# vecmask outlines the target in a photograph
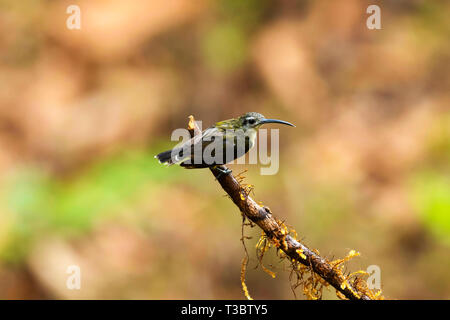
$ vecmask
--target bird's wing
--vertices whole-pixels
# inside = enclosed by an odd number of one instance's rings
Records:
[[[178,163],[182,162],[187,159],[193,157],[194,153],[195,145],[202,144],[202,149],[211,143],[214,139],[213,137],[220,134],[219,130],[215,127],[211,127],[206,129],[200,134],[195,135],[194,137],[178,145],[172,149],[174,155],[175,153],[176,155],[173,160],[173,163]]]
[[[203,153],[203,162],[207,164],[225,164],[233,160],[242,155],[246,152],[245,148],[245,144],[238,144],[239,136],[235,131],[225,131],[215,129],[217,130],[208,135],[206,139],[204,139],[202,144],[204,152]]]

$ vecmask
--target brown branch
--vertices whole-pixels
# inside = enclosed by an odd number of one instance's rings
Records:
[[[369,296],[364,293],[357,291],[347,280],[343,275],[341,271],[319,255],[300,242],[289,235],[280,225],[273,216],[269,208],[258,205],[248,194],[243,187],[232,174],[222,174],[218,169],[210,168],[211,171],[221,186],[244,215],[262,229],[268,238],[272,240],[289,258],[311,268],[315,273],[325,280],[348,299],[353,300],[372,300]],[[190,115],[188,128],[192,136],[200,133],[200,129],[195,122],[194,117]],[[226,166],[220,166],[221,169],[226,169]]]

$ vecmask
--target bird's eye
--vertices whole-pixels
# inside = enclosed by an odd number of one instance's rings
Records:
[[[252,125],[254,125],[256,123],[256,119],[252,118],[250,118],[249,120],[248,118],[248,123]]]

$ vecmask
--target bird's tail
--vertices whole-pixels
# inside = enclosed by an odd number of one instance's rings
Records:
[[[178,163],[183,160],[182,154],[182,150],[184,150],[180,148],[178,149],[173,149],[166,151],[162,152],[155,156],[159,161],[162,164],[172,165]]]
[[[162,152],[155,156],[161,164],[166,164],[170,165],[174,163],[172,157],[172,150],[170,150]]]

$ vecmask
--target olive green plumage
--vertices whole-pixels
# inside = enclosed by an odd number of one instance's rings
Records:
[[[237,118],[221,121],[206,129],[200,134],[170,150],[160,153],[156,157],[160,162],[168,165],[177,164],[186,168],[205,168],[224,164],[232,161],[242,156],[246,153],[254,146],[258,130],[260,126],[266,123],[279,123],[291,126],[295,126],[290,123],[285,121],[273,119],[267,119],[261,114],[254,112],[249,112]]]

